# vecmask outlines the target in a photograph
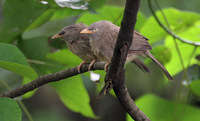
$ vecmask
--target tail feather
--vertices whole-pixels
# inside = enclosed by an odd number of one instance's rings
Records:
[[[174,82],[174,79],[173,78],[162,64],[149,52],[151,51],[146,51],[146,55],[152,59],[161,69],[168,79],[169,81]]]
[[[137,58],[135,58],[135,59],[131,61],[131,62],[135,64],[142,70],[146,72],[151,73],[151,71],[142,61]]]

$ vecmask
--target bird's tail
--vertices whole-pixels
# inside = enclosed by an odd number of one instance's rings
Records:
[[[151,73],[151,71],[142,61],[137,58],[136,58],[130,62],[133,63],[137,65],[140,69],[146,72]]]
[[[146,55],[152,59],[161,69],[168,79],[169,81],[174,82],[174,79],[173,78],[162,64],[149,52],[151,51],[146,51]]]

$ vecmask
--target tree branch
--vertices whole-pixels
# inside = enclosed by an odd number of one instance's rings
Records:
[[[78,72],[77,67],[70,68],[59,72],[47,74],[43,76],[41,76],[38,78],[34,80],[29,83],[26,84],[21,87],[19,87],[11,91],[6,92],[0,95],[0,97],[7,97],[14,98],[22,95],[30,91],[32,91],[37,88],[45,84],[52,82],[54,82],[71,77],[88,71],[89,64],[84,64],[81,68],[80,73]],[[92,66],[91,70],[104,70],[104,67],[105,63],[97,62]]]
[[[132,43],[135,24],[137,20],[137,15],[139,7],[140,1],[141,0],[126,0],[126,4],[124,12],[124,15],[122,20],[120,29],[119,33],[115,47],[113,56],[111,62],[110,68],[107,75],[106,74],[105,80],[106,84],[105,84],[108,88],[108,90],[107,91],[113,87],[115,93],[119,101],[124,108],[135,121],[150,121],[150,119],[139,109],[131,98],[127,89],[125,85],[125,72],[124,65],[126,60],[127,54]],[[109,87],[108,84],[111,84]]]

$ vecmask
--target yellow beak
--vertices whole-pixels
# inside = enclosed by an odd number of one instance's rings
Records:
[[[91,33],[89,34],[94,33],[93,31],[86,29],[85,29],[80,32],[81,33]]]
[[[54,39],[64,37],[62,35],[56,34],[50,39]]]

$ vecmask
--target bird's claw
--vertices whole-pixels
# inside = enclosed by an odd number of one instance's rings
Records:
[[[78,72],[80,73],[80,68],[81,70],[82,65],[86,63],[85,61],[84,61],[80,63],[77,67]]]
[[[108,62],[107,61],[104,67],[105,72],[107,72],[108,71],[108,67],[110,63]]]
[[[93,60],[90,64],[88,68],[88,70],[89,72],[92,66],[93,66],[96,61],[97,60]]]

